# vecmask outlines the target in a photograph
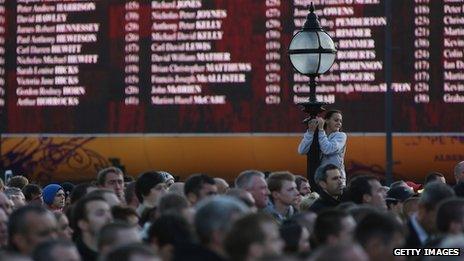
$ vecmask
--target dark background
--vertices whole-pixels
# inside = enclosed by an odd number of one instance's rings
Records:
[[[222,25],[224,36],[221,41],[212,41],[215,52],[230,52],[233,62],[250,62],[253,70],[247,74],[246,84],[204,84],[202,95],[212,94],[227,95],[227,105],[171,105],[155,106],[151,104],[150,61],[151,6],[149,1],[141,1],[140,39],[140,103],[137,107],[124,105],[124,1],[110,0],[99,0],[96,12],[69,14],[70,22],[80,22],[98,21],[101,25],[98,44],[93,46],[86,44],[86,52],[99,54],[99,64],[80,66],[80,83],[86,86],[86,95],[80,97],[80,105],[76,107],[17,107],[16,89],[16,1],[7,1],[6,64],[6,80],[7,84],[6,105],[2,113],[2,128],[4,133],[240,133],[258,132],[263,133],[290,133],[303,131],[305,127],[300,122],[306,116],[293,102],[293,72],[287,56],[287,49],[294,30],[292,1],[281,1],[281,69],[281,103],[277,105],[265,105],[265,99],[266,9],[265,0],[225,0],[203,1],[203,9],[227,9],[227,16]],[[395,93],[393,100],[393,132],[464,132],[464,104],[444,104],[443,99],[443,57],[443,1],[430,1],[430,48],[430,102],[425,104],[414,104],[414,91]],[[334,103],[326,107],[343,110],[344,116],[344,130],[348,132],[384,132],[385,98],[383,93],[352,93],[348,95],[337,92]],[[413,82],[414,72],[414,0],[393,1],[394,12],[392,24],[393,38],[393,82]],[[384,16],[384,4],[374,5],[355,5],[355,16]],[[385,49],[385,27],[372,27],[376,47],[376,56],[383,60]],[[375,85],[382,83],[385,78],[383,72],[377,72]],[[315,8],[322,9],[322,5]]]

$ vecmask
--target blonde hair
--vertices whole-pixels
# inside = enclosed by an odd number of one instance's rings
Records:
[[[309,209],[313,204],[320,196],[316,192],[312,192],[306,196],[302,197],[302,199],[299,206],[300,207],[300,211],[304,212],[305,211],[309,211]]]

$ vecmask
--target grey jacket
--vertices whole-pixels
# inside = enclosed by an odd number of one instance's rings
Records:
[[[333,132],[328,137],[324,131],[319,131],[318,137],[320,146],[320,149],[322,153],[321,166],[329,164],[333,164],[339,167],[342,171],[342,175],[345,180],[346,178],[344,163],[344,157],[346,149],[346,145],[347,135],[343,132]],[[304,135],[299,145],[298,149],[298,153],[303,154],[303,155],[308,153],[313,139],[314,133],[308,131]]]

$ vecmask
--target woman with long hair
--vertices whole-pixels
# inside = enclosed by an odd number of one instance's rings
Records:
[[[324,118],[318,117],[309,121],[308,124],[308,129],[305,133],[299,145],[298,150],[299,154],[306,154],[309,152],[313,139],[316,128],[318,128],[318,138],[321,154],[321,166],[329,164],[333,164],[339,167],[342,173],[342,178],[346,181],[346,177],[344,165],[344,157],[346,149],[346,145],[347,135],[341,131],[342,123],[343,120],[341,111],[337,110],[328,110],[325,115]]]

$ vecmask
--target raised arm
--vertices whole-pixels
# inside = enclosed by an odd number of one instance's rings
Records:
[[[301,141],[298,147],[298,153],[303,155],[308,153],[310,148],[311,142],[312,144],[313,137],[314,132],[309,130],[305,132]]]
[[[345,133],[343,132],[337,132],[333,134],[334,136],[329,140],[325,132],[320,130],[318,135],[320,147],[322,153],[327,154],[331,154],[336,153],[342,149],[345,146],[347,137]]]

